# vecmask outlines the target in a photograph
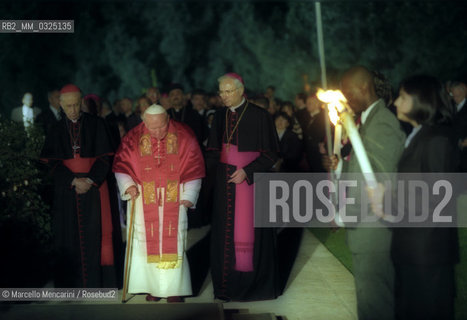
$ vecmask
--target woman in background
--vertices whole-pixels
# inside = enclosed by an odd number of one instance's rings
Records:
[[[454,319],[454,305],[455,289],[454,266],[459,261],[457,232],[456,228],[429,227],[394,228],[391,250],[391,255],[395,268],[395,305],[396,319]],[[405,148],[398,165],[399,179],[403,178],[403,173],[442,173],[457,172],[459,163],[459,151],[454,133],[450,126],[452,118],[452,110],[442,86],[436,78],[424,75],[408,77],[401,83],[399,96],[394,103],[397,109],[397,118],[409,124],[414,128],[406,140]],[[387,220],[391,220],[383,212],[383,202],[384,187],[380,184],[375,192],[369,191],[373,212]],[[422,207],[417,206],[417,214],[421,213]],[[393,204],[392,208],[399,208]]]

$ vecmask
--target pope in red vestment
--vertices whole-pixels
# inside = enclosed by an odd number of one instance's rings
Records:
[[[128,239],[127,243],[132,246],[131,261],[129,276],[129,293],[149,293],[148,298],[191,296],[191,284],[187,260],[185,255],[187,222],[187,208],[193,207],[196,202],[201,184],[201,179],[205,174],[204,160],[196,138],[190,128],[183,124],[169,119],[165,109],[157,105],[153,105],[144,112],[143,122],[133,129],[123,138],[114,160],[113,171],[115,172],[122,199],[134,201],[135,215],[133,226],[127,225],[134,230],[132,239]],[[132,205],[128,205],[128,218],[130,218]]]

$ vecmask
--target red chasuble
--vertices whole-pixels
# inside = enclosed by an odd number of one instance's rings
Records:
[[[205,169],[203,157],[195,136],[188,126],[170,119],[167,136],[161,140],[151,137],[144,123],[139,124],[124,137],[114,159],[113,172],[128,174],[136,183],[142,186],[143,207],[146,233],[146,240],[148,263],[155,262],[177,262],[178,258],[177,245],[178,221],[180,201],[179,184],[204,177]],[[162,252],[160,252],[159,233],[159,207],[163,207]]]

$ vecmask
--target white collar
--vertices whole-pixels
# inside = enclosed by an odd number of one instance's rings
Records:
[[[361,124],[363,125],[365,122],[372,109],[374,108],[376,104],[378,104],[381,99],[378,99],[369,106],[366,110],[362,112],[361,117]]]
[[[245,99],[243,96],[241,103],[236,106],[230,107],[229,108],[231,112],[235,112],[235,110],[241,106],[245,101]]]
[[[59,110],[55,109],[53,106],[49,105],[50,110],[51,110],[56,118],[56,119],[60,119],[59,118],[60,113]]]
[[[457,112],[458,112],[462,109],[465,104],[466,100],[466,98],[464,98],[457,106]]]
[[[420,126],[416,127],[414,127],[412,131],[408,136],[405,142],[405,148],[407,148],[417,133],[421,130],[422,126],[421,124]]]

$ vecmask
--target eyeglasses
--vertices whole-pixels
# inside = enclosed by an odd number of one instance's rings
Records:
[[[230,90],[220,90],[217,92],[219,96],[224,95],[230,95],[234,93],[238,88]]]

